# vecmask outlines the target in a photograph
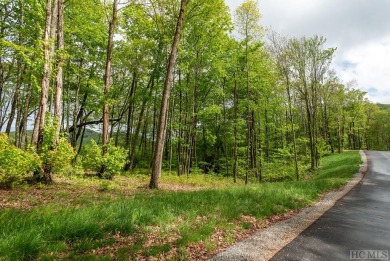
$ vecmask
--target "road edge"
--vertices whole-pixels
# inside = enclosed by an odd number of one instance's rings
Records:
[[[353,189],[356,185],[360,183],[368,169],[368,163],[367,154],[361,150],[359,152],[363,162],[360,166],[359,172],[355,174],[351,180],[339,190],[326,193],[322,198],[313,205],[304,208],[299,211],[299,213],[288,219],[274,224],[266,228],[259,231],[249,238],[237,243],[226,250],[221,252],[209,259],[211,261],[236,260],[268,260],[284,247],[297,237],[301,233],[333,206],[340,199]]]

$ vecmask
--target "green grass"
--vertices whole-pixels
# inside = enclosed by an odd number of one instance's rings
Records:
[[[5,209],[0,212],[0,260],[26,260],[39,258],[48,259],[49,252],[55,256],[60,253],[68,253],[70,257],[83,258],[90,261],[89,254],[82,255],[87,251],[103,245],[109,245],[113,243],[112,235],[119,232],[123,235],[137,235],[154,228],[161,228],[179,235],[172,245],[182,250],[189,244],[207,240],[217,227],[228,227],[233,222],[240,221],[241,215],[250,216],[262,219],[275,214],[302,207],[316,200],[320,193],[340,187],[358,171],[361,156],[356,152],[347,152],[340,155],[332,155],[323,159],[321,168],[310,179],[299,181],[257,184],[219,189],[209,189],[197,191],[178,192],[158,191],[138,193],[130,197],[119,197],[110,202],[103,202],[72,207],[39,206],[27,211],[12,209]],[[143,241],[139,243],[119,250],[117,256],[126,259],[134,257],[135,253],[142,251],[145,256],[157,256],[170,250],[172,246],[165,244],[157,244],[146,249],[141,248]],[[243,229],[249,228],[249,224],[242,222]],[[100,259],[106,260],[107,256]]]

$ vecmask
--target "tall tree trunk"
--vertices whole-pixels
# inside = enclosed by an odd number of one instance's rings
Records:
[[[251,120],[252,118],[251,125],[251,166],[255,177],[258,178],[259,172],[258,174],[257,155],[257,142],[256,123],[255,114],[254,110],[252,110],[251,115]]]
[[[28,121],[29,109],[31,101],[31,95],[28,94],[30,94],[32,90],[32,86],[31,73],[29,74],[29,78],[27,90],[27,94],[25,95],[23,107],[22,118],[21,120],[22,124],[22,129],[20,143],[20,148],[25,149],[27,148],[27,125]]]
[[[172,170],[173,149],[173,141],[172,143],[173,135],[173,117],[175,109],[175,101],[173,98],[173,101],[170,107],[171,107],[171,112],[169,118],[169,157],[169,174],[171,174]]]
[[[228,153],[227,136],[226,130],[227,124],[227,118],[226,105],[225,96],[223,96],[223,102],[222,100],[223,106],[223,127],[224,125],[223,134],[223,145],[225,159],[226,171],[226,176],[230,175],[229,174],[229,157]],[[223,90],[225,93],[226,82],[226,78],[224,78],[223,83]]]
[[[16,66],[19,68],[18,83],[19,87],[17,87],[17,91],[15,91],[16,104],[16,108],[17,112],[15,126],[15,146],[19,148],[20,148],[21,140],[21,133],[23,124],[22,119],[23,121],[22,114],[23,108],[21,100],[20,89],[23,84],[25,73],[26,67],[22,65],[20,59],[18,59],[18,63],[20,63]],[[24,4],[21,0],[19,3],[21,12],[20,11],[19,21],[18,21],[20,25],[24,25]],[[22,45],[23,33],[19,31],[18,37],[18,41],[19,45]]]
[[[297,154],[296,142],[296,138],[294,119],[292,109],[292,101],[291,96],[290,83],[289,79],[288,72],[285,72],[286,82],[287,89],[286,87],[286,89],[288,98],[288,102],[289,116],[292,132],[293,146],[294,162],[296,179],[299,180],[299,172]]]
[[[133,170],[135,166],[135,153],[139,135],[141,128],[141,126],[144,121],[146,122],[146,120],[144,120],[144,116],[147,103],[152,95],[152,94],[154,87],[154,74],[151,75],[148,85],[149,91],[148,95],[143,99],[139,116],[134,134],[130,146],[128,158],[129,163],[128,167],[129,168],[125,170]]]
[[[181,176],[183,173],[184,165],[183,167],[182,160],[182,143],[183,135],[182,116],[182,111],[183,103],[182,105],[183,94],[181,82],[181,71],[179,68],[178,74],[178,78],[179,98],[179,128],[178,132],[179,138],[178,136],[177,151],[177,172],[178,176]]]
[[[17,80],[13,97],[10,114],[7,124],[6,128],[6,132],[9,136],[11,130],[12,124],[14,120],[15,116],[15,112],[17,114],[17,118],[19,117],[20,119],[20,110],[19,106],[20,102],[20,89],[23,83],[23,76],[25,72],[25,67],[26,66],[22,65],[21,58],[17,58]],[[23,1],[19,2],[20,6],[19,5],[20,11],[20,16],[18,17],[18,21],[20,25],[23,25],[24,21],[24,14]],[[19,123],[18,119],[16,119],[15,128],[15,145],[18,146],[19,142],[18,143],[19,137]],[[22,39],[23,35],[20,31],[18,37],[18,44],[22,46]],[[0,100],[1,98],[1,93],[0,95]],[[2,70],[1,67],[0,70]],[[1,127],[0,130],[1,132]]]
[[[249,39],[248,30],[246,30],[245,41],[245,57],[246,77],[246,102],[247,102],[246,106],[247,134],[247,138],[246,163],[246,167],[245,184],[249,183],[248,182],[248,179],[249,171],[251,167],[250,165],[251,157],[251,138],[252,140],[251,133],[251,123],[250,106],[249,101],[250,103],[250,99],[249,78],[249,68],[248,47],[248,43]]]
[[[106,59],[104,79],[104,85],[105,83],[104,92],[104,98],[103,119],[102,142],[102,157],[104,157],[107,152],[107,147],[109,136],[108,138],[109,118],[109,104],[108,102],[110,86],[111,70],[112,63],[113,41],[117,17],[117,12],[118,0],[114,0],[112,10],[112,17],[110,23],[109,21],[108,40],[106,54]],[[102,165],[99,175],[101,176],[104,174],[106,166]]]
[[[129,101],[130,103],[128,107],[126,134],[126,138],[125,139],[126,143],[126,147],[129,149],[128,160],[128,161],[125,166],[125,171],[131,170],[131,164],[130,153],[134,148],[134,150],[136,149],[132,146],[135,146],[133,142],[131,141],[135,139],[135,134],[133,134],[133,138],[131,134],[133,128],[134,108],[133,104],[134,102],[133,98],[136,87],[136,82],[137,74],[134,70],[133,75],[132,82],[129,94]]]
[[[153,124],[152,129],[152,134],[151,147],[152,155],[154,155],[155,146],[156,132],[156,128],[157,122],[156,124],[157,112],[157,90],[154,95],[153,111],[153,115],[152,124]],[[153,158],[151,162],[150,163],[151,168],[153,164]],[[145,142],[146,140],[146,135],[145,137]]]
[[[38,131],[37,150],[39,154],[42,150],[44,135],[45,123],[45,119],[47,107],[47,103],[49,87],[50,77],[51,72],[50,67],[50,32],[50,28],[52,16],[51,9],[51,0],[46,0],[46,22],[43,40],[44,50],[44,64],[42,80],[41,87],[41,94],[39,110],[38,117],[39,117],[38,124]],[[37,177],[38,179],[42,179],[43,181],[48,183],[52,182],[51,171],[51,166],[44,162],[42,167],[43,169],[42,173],[43,177]]]
[[[173,72],[177,53],[177,49],[179,44],[180,36],[183,23],[186,5],[188,0],[181,0],[181,6],[179,15],[177,23],[171,52],[168,63],[166,77],[164,85],[163,97],[162,98],[157,134],[156,147],[154,151],[151,178],[149,186],[151,188],[158,188],[158,184],[161,173],[162,161],[162,154],[164,146],[165,137],[166,131],[166,119],[170,93],[170,86],[173,79]]]
[[[137,74],[135,70],[133,73],[131,86],[129,94],[129,101],[130,103],[128,107],[126,134],[125,140],[126,144],[126,147],[129,148],[129,154],[132,149],[133,149],[131,146],[131,132],[133,125],[132,126],[133,110],[133,95],[135,91],[136,82]],[[130,165],[131,163],[131,161],[127,161],[129,162],[125,165],[125,170],[127,171],[131,169]]]
[[[187,90],[185,93],[185,106],[184,125],[183,132],[184,132],[183,136],[185,147],[184,145],[183,152],[183,170],[182,172],[188,175],[189,174],[190,156],[190,136],[191,138],[190,124],[189,107],[190,107],[188,91]],[[188,90],[189,86],[189,74],[187,74],[186,86]]]
[[[337,134],[338,150],[339,155],[342,151],[341,144],[341,131],[340,116],[338,116],[337,119]]]
[[[50,34],[50,28],[52,16],[51,11],[51,0],[46,0],[46,22],[44,34],[43,38],[44,60],[43,74],[41,84],[41,93],[39,109],[37,124],[38,129],[37,141],[33,140],[36,144],[38,153],[42,148],[43,143],[43,139],[45,124],[45,119],[47,107],[48,90],[49,86],[50,70],[50,50],[49,46]]]
[[[258,134],[259,140],[258,144],[259,158],[259,170],[258,181],[261,182],[263,178],[263,164],[262,153],[263,149],[262,148],[262,144],[261,127],[261,112],[259,109],[259,123]]]
[[[70,70],[67,70],[67,80],[66,97],[66,103],[67,101],[66,108],[66,112],[64,112],[64,118],[66,115],[66,127],[64,127],[66,133],[69,133],[70,125],[70,114],[71,116],[70,109],[71,105],[70,90]],[[70,65],[70,60],[68,63],[68,68]],[[64,123],[65,126],[65,120],[63,117]]]
[[[52,62],[54,61],[56,50],[56,45],[55,47],[56,41],[55,42],[56,37],[57,25],[58,25],[57,21],[58,17],[58,0],[52,0],[53,5],[52,8],[52,15],[50,27],[50,52],[49,50],[50,61]],[[54,84],[53,82],[52,85],[49,84],[48,94],[50,95],[50,99],[48,101],[48,110],[51,114],[53,112],[54,98],[54,91],[52,87]],[[57,69],[53,68],[53,69],[54,72]],[[53,62],[53,66],[53,67],[56,66]],[[49,82],[50,84],[50,79]]]
[[[266,162],[269,163],[270,159],[270,146],[269,139],[270,141],[269,132],[268,115],[268,109],[266,108],[264,112],[264,116],[265,122],[264,120],[265,134],[265,152]],[[269,103],[267,97],[267,108]]]
[[[234,158],[233,171],[233,180],[235,184],[237,182],[238,166],[238,132],[237,128],[238,120],[238,102],[237,85],[237,81],[235,73],[234,74],[234,105],[233,103],[234,109],[234,125],[233,129],[234,139],[233,158]]]
[[[56,128],[55,141],[54,140],[56,146],[59,141],[59,135],[61,127],[62,105],[63,80],[63,62],[64,40],[64,33],[63,29],[64,17],[64,0],[58,0],[58,29],[57,33],[58,53],[57,68],[56,83],[56,91],[55,95],[54,114],[54,119]]]
[[[79,155],[82,148],[84,137],[86,129],[86,126],[83,126],[85,127],[81,127],[83,128],[80,140],[80,142],[79,146],[77,150],[77,155],[76,153],[74,160],[73,158],[73,162],[76,162],[77,158],[78,154]]]
[[[24,69],[23,69],[20,61],[18,61],[18,67],[19,69],[17,78],[17,82],[15,88],[15,90],[11,107],[10,116],[9,116],[5,132],[9,135],[11,130],[12,124],[14,122],[15,114],[19,107],[20,93],[20,88],[22,84],[23,79]],[[18,127],[18,121],[16,121],[16,123],[15,133],[19,131],[16,130]],[[16,134],[15,137],[15,143],[17,143],[18,136]]]
[[[307,119],[308,133],[309,137],[309,141],[311,165],[311,170],[315,170],[317,166],[316,165],[316,157],[315,142],[314,138],[313,121],[313,116],[312,112],[310,108],[310,104],[306,87],[305,88],[305,94],[304,98],[305,100],[305,104]]]
[[[81,80],[82,82],[81,76],[81,72],[83,61],[83,59],[81,59],[79,65],[79,73],[77,76],[77,85],[76,92],[74,96],[75,97],[73,113],[73,130],[71,144],[73,148],[76,148],[77,144],[77,128],[78,116],[81,112],[81,108],[79,112],[79,97],[81,86]]]
[[[197,133],[198,111],[198,85],[199,65],[196,65],[194,79],[194,86],[192,98],[192,112],[191,114],[192,116],[190,132],[191,132],[190,138],[191,136],[189,151],[190,151],[189,156],[189,169],[193,169],[192,168],[195,163],[195,167],[197,163],[197,153],[196,149],[197,145]],[[198,53],[197,51],[196,57],[198,58]]]

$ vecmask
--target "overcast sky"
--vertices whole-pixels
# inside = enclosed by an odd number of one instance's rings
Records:
[[[370,101],[390,104],[390,0],[258,0],[260,11],[262,15],[261,26],[270,28],[282,35],[292,37],[311,36],[316,34],[327,37],[327,47],[338,47],[333,65],[342,81],[346,83],[356,79],[358,89],[368,92],[367,96]],[[226,0],[227,5],[234,11],[244,0]]]

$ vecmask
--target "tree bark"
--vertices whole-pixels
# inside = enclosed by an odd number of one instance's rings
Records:
[[[177,22],[172,48],[168,63],[166,77],[164,85],[164,89],[163,94],[160,111],[157,134],[156,146],[154,151],[152,167],[152,172],[149,186],[151,189],[158,188],[158,184],[161,173],[162,161],[162,153],[163,151],[166,132],[166,121],[170,92],[170,86],[173,79],[173,73],[181,32],[182,27],[184,18],[185,10],[188,0],[181,0],[181,6],[179,16]]]
[[[152,75],[148,85],[150,89],[147,97],[143,100],[140,111],[138,120],[134,134],[129,151],[129,159],[128,157],[129,162],[128,169],[125,170],[133,170],[135,167],[135,153],[139,135],[143,121],[146,107],[147,103],[152,95],[152,92],[154,88],[154,75]]]
[[[72,138],[71,140],[71,144],[73,148],[76,148],[77,142],[77,123],[79,118],[78,115],[80,115],[82,113],[82,109],[80,107],[80,111],[78,113],[79,107],[79,97],[81,86],[81,80],[82,82],[81,76],[81,72],[83,61],[83,59],[80,59],[79,68],[79,73],[77,76],[77,85],[76,91],[74,96],[75,102],[74,100],[73,114],[73,118],[72,127],[69,127],[69,133],[72,128],[73,130]]]
[[[108,39],[106,55],[106,60],[104,80],[105,87],[104,88],[104,96],[103,119],[102,143],[102,158],[107,152],[107,147],[109,136],[108,138],[109,118],[109,104],[108,102],[110,86],[111,71],[112,59],[113,45],[114,35],[117,17],[117,12],[118,0],[114,0],[113,4],[112,13],[112,18],[110,22],[109,21]],[[104,164],[101,168],[99,175],[101,176],[105,172],[105,168]]]
[[[222,104],[223,110],[223,127],[224,125],[223,134],[223,147],[225,159],[226,172],[226,176],[230,175],[229,174],[229,157],[228,153],[227,136],[226,130],[227,124],[227,114],[226,105],[225,96],[223,96]],[[224,76],[223,83],[223,91],[225,92],[226,83],[226,79]]]
[[[58,29],[57,33],[58,51],[57,69],[56,84],[56,89],[54,109],[54,119],[56,128],[55,141],[55,147],[59,141],[59,135],[61,127],[62,107],[62,103],[63,81],[63,62],[64,40],[64,33],[63,29],[64,17],[64,0],[58,0]]]
[[[117,16],[117,10],[118,0],[114,0],[112,12],[112,18],[109,24],[108,39],[107,49],[106,54],[106,60],[104,80],[105,87],[104,88],[104,95],[105,101],[103,111],[103,124],[102,145],[104,146],[108,143],[108,139],[109,117],[109,105],[107,101],[110,88],[111,69],[112,63],[113,41],[114,34]],[[106,152],[106,149],[103,149],[103,156]]]
[[[18,63],[18,68],[19,68],[15,90],[11,107],[10,116],[9,116],[6,128],[6,134],[9,135],[11,130],[12,124],[14,120],[16,111],[19,107],[20,93],[20,88],[22,84],[23,78],[24,70],[21,66],[21,64],[19,60]],[[16,141],[18,137],[19,136],[15,135],[15,143],[17,143]],[[18,132],[15,127],[15,134]],[[16,122],[16,127],[18,123],[19,122]]]
[[[44,34],[43,39],[44,59],[44,63],[43,74],[41,84],[41,93],[39,109],[38,118],[37,122],[38,126],[37,130],[38,130],[37,140],[32,142],[36,142],[37,150],[39,152],[41,151],[43,143],[43,137],[45,125],[45,119],[47,107],[48,91],[49,86],[50,70],[50,50],[49,48],[50,28],[52,16],[51,11],[51,0],[46,0],[46,22]]]
[[[234,108],[234,125],[233,129],[234,137],[234,141],[233,156],[234,160],[233,167],[233,180],[235,184],[237,182],[238,166],[238,132],[237,128],[238,120],[238,103],[237,84],[237,80],[234,73],[234,100],[233,104]]]
[[[292,109],[292,101],[291,96],[290,83],[289,76],[287,71],[285,71],[286,83],[287,88],[286,88],[288,99],[288,105],[290,122],[292,130],[293,145],[294,161],[295,171],[296,179],[299,180],[299,172],[297,155],[296,140],[296,135],[294,125],[294,119]]]

